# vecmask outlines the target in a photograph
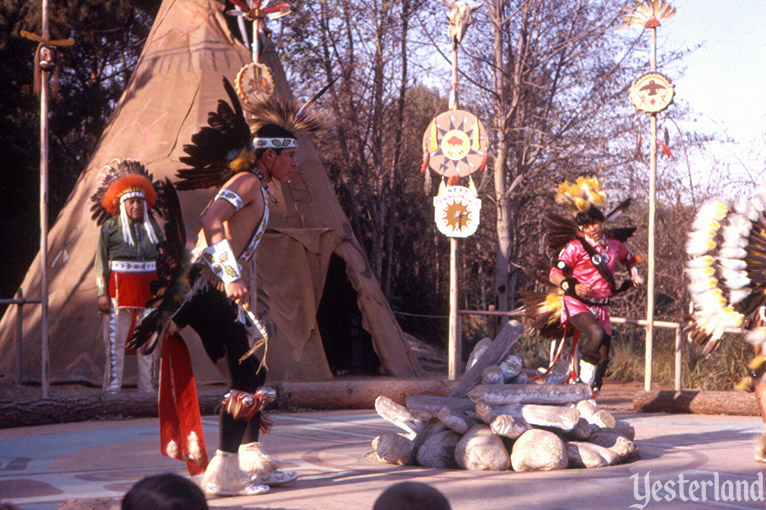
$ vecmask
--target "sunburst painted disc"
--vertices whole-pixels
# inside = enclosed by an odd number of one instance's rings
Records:
[[[460,110],[455,110],[442,113],[433,119],[426,131],[423,138],[423,149],[429,153],[429,167],[442,176],[449,177],[456,175],[463,178],[483,168],[486,163],[486,158],[488,147],[488,139],[483,125],[476,116],[468,112]]]

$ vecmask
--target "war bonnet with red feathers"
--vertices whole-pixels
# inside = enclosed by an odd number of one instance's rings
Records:
[[[92,217],[100,226],[109,216],[119,216],[123,234],[124,241],[131,245],[135,244],[129,225],[129,220],[125,206],[125,201],[130,198],[143,198],[143,226],[149,237],[154,243],[158,243],[158,236],[149,220],[148,210],[154,207],[157,199],[157,195],[152,177],[145,165],[139,161],[130,159],[114,159],[102,169],[102,181],[90,199],[92,203],[91,207]]]

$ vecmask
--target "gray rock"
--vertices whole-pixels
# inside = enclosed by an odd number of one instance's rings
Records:
[[[482,373],[482,384],[502,384],[504,380],[503,374],[500,367],[496,365],[492,365],[484,369]]]
[[[456,446],[461,438],[461,435],[451,430],[446,430],[435,434],[428,438],[418,450],[416,456],[417,463],[423,467],[449,469],[453,469],[458,467],[455,458],[455,452]]]
[[[455,459],[458,465],[463,469],[479,471],[500,471],[507,470],[510,465],[510,457],[501,438],[493,433],[487,425],[476,425],[465,434],[456,445],[455,454]]]
[[[531,471],[565,469],[568,464],[568,454],[566,445],[562,439],[552,432],[538,429],[532,429],[521,435],[514,443],[511,455],[511,465],[515,471]]]
[[[615,432],[601,431],[592,433],[587,441],[609,449],[618,455],[622,461],[628,460],[638,456],[638,449],[632,441]]]
[[[568,466],[571,468],[594,468],[607,466],[616,464],[620,462],[620,457],[615,453],[608,449],[593,443],[583,442],[573,442],[567,443],[567,449],[569,460]]]
[[[522,372],[508,382],[512,384],[528,384],[529,382],[529,376],[524,372]]]
[[[499,366],[503,376],[503,382],[508,383],[510,382],[521,373],[522,367],[522,360],[521,355],[514,353],[508,355],[504,361]]]
[[[505,414],[497,416],[491,420],[490,429],[497,435],[513,439],[517,438],[526,431],[531,429],[531,426],[521,417],[514,417],[510,415]]]
[[[629,440],[633,441],[635,438],[635,430],[633,426],[628,422],[624,420],[617,420],[612,430],[617,433]]]
[[[376,437],[372,442],[372,447],[377,461],[384,463],[398,465],[405,465],[412,464],[414,457],[414,443],[401,435],[389,432]]]

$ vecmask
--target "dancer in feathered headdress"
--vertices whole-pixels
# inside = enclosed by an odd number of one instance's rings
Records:
[[[631,284],[643,283],[636,266],[641,260],[622,243],[634,232],[635,228],[606,229],[604,223],[615,219],[630,204],[627,200],[606,216],[600,209],[606,202],[606,195],[595,177],[579,177],[575,183],[564,182],[558,187],[556,201],[569,208],[572,218],[549,214],[551,224],[547,234],[548,248],[559,254],[552,269],[540,259],[533,263],[535,279],[549,287],[549,293],[524,293],[522,300],[527,312],[534,320],[533,327],[548,335],[566,335],[568,327],[575,329],[575,341],[582,335],[580,346],[579,381],[590,385],[595,394],[599,389],[609,360],[611,329],[608,306],[610,298]],[[618,260],[629,270],[631,279],[618,288],[613,277]]]
[[[115,159],[102,170],[103,176],[101,183],[91,198],[93,218],[101,228],[95,260],[95,272],[97,276],[98,307],[104,318],[103,332],[107,355],[103,386],[105,391],[116,392],[121,390],[124,361],[125,345],[132,333],[132,325],[140,318],[146,303],[151,297],[150,283],[155,277],[155,260],[159,254],[157,246],[161,239],[161,231],[151,212],[157,200],[157,195],[152,178],[143,164],[132,159]],[[152,391],[151,371],[153,363],[151,354],[143,355],[139,353],[136,357],[138,369],[138,390]]]
[[[700,208],[688,236],[687,251],[691,258],[686,265],[686,273],[689,279],[689,290],[693,305],[692,322],[686,329],[692,341],[704,346],[703,353],[707,356],[716,349],[727,328],[745,328],[744,339],[754,346],[755,356],[748,366],[749,375],[741,383],[741,387],[754,390],[765,428],[755,448],[755,461],[766,462],[766,188],[760,188],[747,200],[741,200],[733,207],[719,200],[710,200]]]
[[[272,181],[285,182],[295,168],[299,134],[316,131],[320,126],[318,120],[293,101],[272,98],[243,110],[231,84],[224,77],[224,86],[230,102],[219,100],[216,112],[209,113],[208,124],[192,136],[192,143],[184,146],[187,156],[180,159],[187,167],[178,172],[180,190],[216,187],[218,191],[201,215],[202,230],[192,257],[193,266],[188,277],[188,291],[182,302],[172,312],[172,319],[179,328],[190,326],[197,332],[210,358],[222,372],[227,386],[220,413],[220,443],[203,476],[201,484],[206,493],[218,495],[258,494],[268,491],[268,486],[289,482],[297,477],[297,473],[278,471],[276,460],[263,452],[258,441],[260,432],[270,425],[261,412],[271,395],[263,385],[266,378],[265,356],[268,336],[266,330],[249,308],[249,290],[241,269],[252,260],[269,223],[268,186]],[[145,321],[146,331],[136,337],[137,345],[164,328],[168,318],[158,313]],[[264,360],[259,362],[254,352],[264,346]]]

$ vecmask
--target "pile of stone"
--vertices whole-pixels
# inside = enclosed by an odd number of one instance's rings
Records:
[[[617,420],[605,410],[600,410],[590,397],[590,390],[585,384],[557,384],[553,377],[548,384],[531,382],[522,368],[521,357],[512,352],[512,347],[525,330],[517,321],[510,321],[493,342],[487,338],[479,343],[469,359],[466,372],[449,397],[420,395],[407,397],[403,406],[384,396],[378,397],[374,406],[379,415],[403,430],[399,433],[386,433],[375,438],[372,443],[374,458],[382,463],[440,468],[456,468],[485,471],[525,471],[603,467],[631,460],[639,456],[634,442],[634,429],[628,422]]]

